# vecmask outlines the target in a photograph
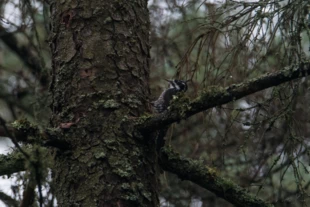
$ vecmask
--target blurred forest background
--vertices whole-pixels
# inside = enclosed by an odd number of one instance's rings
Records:
[[[150,84],[152,95],[150,102],[155,99],[167,85],[163,78],[189,80],[189,90],[186,95],[193,98],[199,95],[199,91],[209,87],[224,87],[283,69],[289,66],[305,61],[309,58],[310,39],[310,3],[306,0],[221,1],[187,0],[149,0],[151,24],[151,71]],[[168,143],[182,155],[195,159],[217,170],[220,175],[235,182],[257,196],[278,206],[308,206],[310,190],[310,152],[309,148],[310,128],[310,78],[303,78],[253,94],[242,99],[200,113],[170,128],[168,135]],[[17,120],[27,119],[43,128],[48,126],[51,113],[49,108],[50,100],[48,94],[51,69],[51,57],[49,49],[49,39],[52,35],[49,27],[49,2],[42,0],[0,0],[0,117],[7,123],[13,123]],[[181,181],[174,175],[165,172],[161,177],[162,189],[160,197],[161,206],[196,206],[231,206],[230,204],[196,185],[186,181]],[[0,185],[2,202],[8,196],[16,200],[21,200],[23,190],[27,182],[28,173],[17,173],[2,178],[11,181],[11,186]],[[43,185],[46,207],[55,205],[52,183],[47,178]],[[11,146],[5,138],[1,136],[0,143],[3,153],[12,153]]]

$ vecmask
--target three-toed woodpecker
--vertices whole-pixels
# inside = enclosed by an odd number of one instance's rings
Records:
[[[174,95],[175,95],[179,92],[185,92],[187,89],[187,81],[177,80],[165,80],[169,82],[169,88],[165,89],[161,94],[157,100],[153,102],[154,108],[157,113],[161,113],[165,111],[168,107],[171,100],[172,100]],[[158,153],[160,153],[160,149],[164,146],[165,142],[164,138],[167,132],[168,128],[169,127],[166,127],[158,131],[158,133],[156,137],[156,148]]]
[[[175,95],[179,92],[184,91],[184,93],[187,89],[187,81],[177,80],[165,80],[169,82],[169,88],[164,90],[156,101],[153,102],[154,107],[156,112],[159,113],[161,113],[167,109],[171,100],[172,100],[174,95]]]

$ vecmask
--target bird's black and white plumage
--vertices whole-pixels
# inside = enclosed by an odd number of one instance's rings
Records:
[[[161,113],[165,111],[169,106],[170,102],[173,98],[174,94],[175,95],[179,92],[185,92],[187,89],[187,81],[177,80],[165,80],[169,82],[169,88],[165,89],[161,94],[157,100],[153,102],[154,108],[157,113]],[[157,152],[160,153],[160,149],[164,146],[165,142],[164,138],[167,132],[168,128],[169,127],[166,127],[158,131],[158,133],[156,137],[156,144]]]
[[[187,89],[187,81],[177,80],[165,80],[169,82],[169,88],[164,90],[156,101],[153,102],[154,107],[156,112],[159,113],[161,113],[165,111],[168,107],[170,102],[173,98],[173,96],[177,94],[179,92],[186,91]]]

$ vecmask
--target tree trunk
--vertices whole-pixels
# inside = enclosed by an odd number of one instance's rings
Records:
[[[71,149],[67,151],[58,151],[55,155],[55,162],[53,173],[57,198],[59,206],[158,206],[158,177],[155,169],[156,161],[154,149],[146,144],[143,139],[129,133],[125,130],[126,126],[121,123],[125,120],[134,119],[147,111],[149,91],[148,85],[149,71],[149,16],[147,8],[147,1],[143,0],[130,1],[126,0],[90,0],[78,1],[74,0],[60,1],[56,0],[51,6],[52,28],[51,47],[52,51],[53,79],[51,86],[53,116],[51,120],[52,126],[62,128],[62,138],[71,145]]]

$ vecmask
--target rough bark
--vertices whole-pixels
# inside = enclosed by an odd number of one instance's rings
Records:
[[[149,67],[149,17],[146,0],[129,1],[125,0],[97,0],[81,1],[69,0],[67,1],[56,1],[51,5],[52,29],[51,45],[53,64],[53,78],[51,86],[53,116],[51,120],[52,127],[59,127],[63,129],[62,138],[71,145],[71,150],[65,152],[57,151],[55,158],[55,165],[53,170],[56,193],[59,206],[158,206],[157,184],[158,180],[155,168],[155,154],[143,139],[126,132],[126,126],[121,124],[124,119],[134,119],[147,111],[149,91],[148,85]]]

